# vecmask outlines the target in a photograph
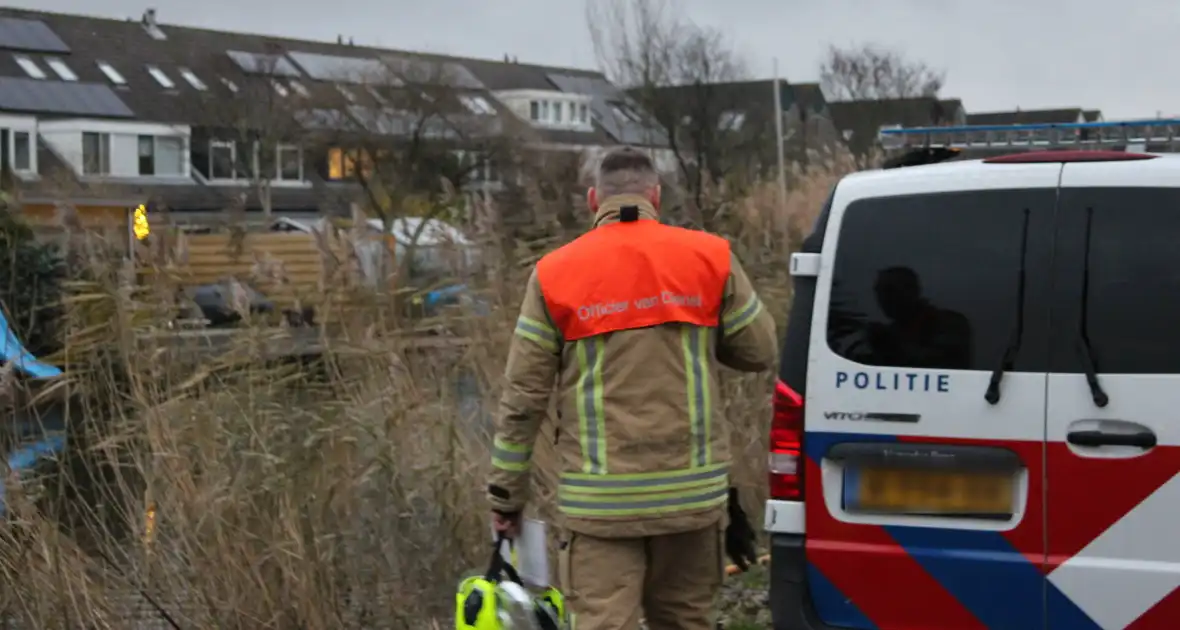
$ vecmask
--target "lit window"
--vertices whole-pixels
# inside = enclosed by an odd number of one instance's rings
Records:
[[[56,58],[47,58],[45,61],[48,66],[64,81],[77,81],[78,77],[72,70],[63,60]]]
[[[295,80],[290,80],[290,86],[296,93],[305,98],[310,96],[310,92],[308,90],[303,84]]]
[[[272,79],[271,81],[272,85],[275,90],[281,97],[285,97],[289,95],[289,92],[287,88],[276,80]]]
[[[175,84],[159,67],[152,65],[147,65],[146,68],[149,73],[157,82],[160,86],[166,89],[175,89]]]
[[[47,77],[46,73],[29,57],[22,55],[14,55],[14,59],[24,72],[30,77],[36,79],[46,79]]]
[[[181,67],[178,71],[184,79],[194,88],[201,91],[207,90],[207,86],[191,69]]]
[[[229,90],[234,93],[238,93],[238,86],[232,81],[224,77],[219,78],[223,84]]]
[[[339,93],[346,99],[351,103],[355,103],[357,99],[355,94],[350,90],[344,86],[336,83],[336,88]]]
[[[96,62],[96,64],[106,77],[113,83],[119,85],[126,85],[126,80],[113,66],[106,62],[101,60]]]

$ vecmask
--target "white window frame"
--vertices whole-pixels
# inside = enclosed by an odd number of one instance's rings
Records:
[[[723,131],[736,132],[741,130],[746,120],[746,112],[739,110],[726,110],[720,114],[718,122],[718,130]]]
[[[159,85],[165,89],[171,90],[176,88],[175,82],[161,69],[157,66],[152,64],[147,64],[145,67],[147,71]]]
[[[222,84],[233,93],[236,94],[238,93],[239,89],[236,83],[229,79],[225,77],[220,77]]]
[[[178,71],[182,78],[192,87],[200,91],[207,91],[208,87],[192,70],[186,67],[180,67]]]
[[[289,96],[289,90],[281,83],[275,79],[271,79],[271,83],[275,91],[279,96],[284,98]]]
[[[26,55],[16,54],[13,57],[15,61],[26,74],[30,78],[40,80],[44,80],[48,78],[47,74],[32,58]]]
[[[310,97],[310,91],[300,82],[294,79],[290,79],[289,84],[290,88],[296,92],[300,96],[304,98]]]
[[[83,131],[82,135],[80,172],[85,176],[92,177],[109,176],[111,173],[111,134],[106,132],[87,132]],[[88,160],[85,152],[86,144],[85,139],[87,135],[95,135],[99,140],[99,152],[97,168],[97,172],[87,172]]]
[[[335,86],[336,90],[348,101],[351,103],[356,103],[357,99],[356,95],[350,89],[345,86],[341,84],[337,83]]]
[[[304,182],[304,174],[303,153],[302,148],[298,145],[286,143],[281,143],[276,146],[275,153],[275,181],[284,182]],[[292,179],[284,178],[282,166],[283,162],[283,153],[287,151],[291,151],[295,152],[299,166],[297,179]]]
[[[95,63],[100,70],[113,84],[120,85],[126,85],[126,78],[111,64],[103,60],[97,60]]]
[[[66,63],[63,59],[54,57],[48,57],[44,59],[46,64],[62,81],[75,82],[79,80],[78,76]]]
[[[476,115],[489,115],[494,114],[494,110],[488,101],[482,95],[474,94],[460,94],[458,97],[460,101],[469,112]]]
[[[136,134],[136,168],[138,177],[182,177],[186,175],[183,161],[187,153],[186,148],[188,144],[187,137],[180,135],[171,135],[163,136],[156,134]],[[181,144],[180,154],[182,162],[179,166],[179,170],[175,172],[160,172],[158,168],[159,150],[159,142],[163,138],[180,140]],[[144,174],[139,163],[139,142],[145,138],[150,138],[152,150],[151,157],[153,166],[151,174]]]
[[[236,181],[238,178],[237,163],[237,149],[236,142],[231,140],[223,140],[211,139],[209,142],[209,152],[208,176],[211,181]],[[231,178],[215,177],[214,172],[215,159],[214,158],[214,149],[227,147],[230,151],[230,158]]]
[[[10,141],[11,145],[9,162],[12,166],[13,171],[19,173],[31,173],[36,171],[36,144],[35,135],[32,131],[17,129],[10,129]],[[18,166],[16,160],[16,139],[18,135],[24,136],[27,141],[29,146],[28,163],[24,168]],[[5,147],[6,151],[10,148]]]

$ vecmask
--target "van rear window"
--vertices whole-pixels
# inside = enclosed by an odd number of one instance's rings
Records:
[[[1057,240],[1059,267],[1063,268],[1055,305],[1056,330],[1082,331],[1088,340],[1097,372],[1125,374],[1180,374],[1180,188],[1109,188],[1063,188],[1059,218],[1063,226]],[[1077,335],[1058,335],[1053,371],[1081,373],[1082,367],[1076,347]]]
[[[1047,366],[1048,298],[1047,294],[1055,189],[969,191],[866,199],[850,204],[842,217],[836,246],[827,332],[829,347],[840,356],[866,365],[951,370],[995,370],[1015,334],[1022,272],[1026,286],[1022,340],[1013,371],[1043,371]]]

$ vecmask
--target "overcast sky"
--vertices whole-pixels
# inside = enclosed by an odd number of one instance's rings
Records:
[[[968,111],[1075,106],[1102,109],[1107,119],[1180,115],[1180,81],[1172,64],[1180,55],[1180,0],[682,0],[682,6],[697,23],[719,28],[729,36],[756,76],[771,77],[772,59],[778,57],[781,76],[797,83],[816,80],[817,65],[827,45],[877,41],[947,71],[946,97],[961,97]],[[359,44],[499,59],[507,52],[522,61],[593,68],[595,62],[584,20],[584,0],[166,0],[9,0],[6,4],[46,10],[138,18],[149,3],[157,9],[159,22],[329,40],[342,33]]]

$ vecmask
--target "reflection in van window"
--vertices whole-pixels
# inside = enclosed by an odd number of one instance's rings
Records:
[[[1088,208],[1092,219],[1085,325],[1097,371],[1101,373],[1138,374],[1180,374],[1180,228],[1180,190],[1173,188],[1095,188],[1067,190],[1062,202],[1072,220],[1081,224]],[[1085,260],[1084,237],[1080,228],[1070,232],[1072,238],[1061,246],[1079,250],[1070,267],[1081,285]],[[1062,339],[1060,353],[1070,359],[1061,371],[1082,372],[1072,337]],[[1081,295],[1072,296],[1070,309],[1082,305]]]
[[[1037,218],[1030,221],[1030,241],[1024,269],[1030,290],[1026,294],[1025,312],[1044,312],[1045,291],[1034,290],[1045,277],[1052,196],[1035,200],[1031,191],[970,191],[861,200],[850,205],[842,219],[833,273],[827,337],[833,351],[850,360],[869,365],[933,369],[990,371],[996,368],[1013,336],[1019,304],[1018,293],[1022,268],[1021,249],[1025,207]],[[1025,322],[1024,341],[1014,369],[1029,370],[1033,361],[1043,366],[1041,321]],[[1024,352],[1031,336],[1037,348]]]

